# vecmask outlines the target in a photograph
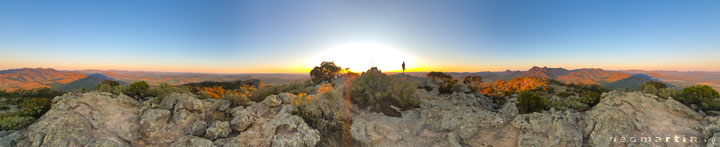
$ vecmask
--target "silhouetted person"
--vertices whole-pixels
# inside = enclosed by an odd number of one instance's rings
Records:
[[[404,75],[405,68],[405,62],[403,61],[402,65],[403,73],[403,77],[405,74]]]

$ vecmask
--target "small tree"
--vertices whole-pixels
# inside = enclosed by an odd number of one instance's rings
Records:
[[[333,79],[338,76],[342,69],[340,66],[335,65],[335,63],[331,61],[330,62],[326,61],[323,61],[320,66],[318,66],[314,67],[312,71],[310,73],[311,79],[314,83],[318,84],[322,82],[323,81],[329,81]]]

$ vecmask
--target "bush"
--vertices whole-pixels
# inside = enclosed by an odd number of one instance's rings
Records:
[[[653,85],[649,84],[645,84],[643,87],[643,92],[645,93],[657,95],[658,93],[658,88],[657,88]]]
[[[20,104],[18,113],[22,116],[36,117],[36,118],[41,116],[47,112],[51,107],[51,100],[47,98],[32,98]]]
[[[318,84],[322,82],[323,81],[330,81],[339,75],[339,74],[342,69],[341,67],[336,65],[335,66],[334,62],[323,61],[320,66],[317,66],[312,69],[310,73],[311,79],[314,83]]]
[[[600,93],[593,91],[584,91],[580,94],[580,98],[579,101],[583,103],[589,105],[587,106],[592,107],[596,105],[600,102],[601,98],[601,97]]]
[[[472,88],[474,89],[472,90],[476,90],[481,86],[482,82],[482,77],[478,76],[467,76],[463,78],[463,84],[465,84]]]
[[[677,97],[680,93],[680,92],[672,88],[663,88],[658,90],[658,96],[665,99],[672,97]]]
[[[314,84],[310,81],[304,81],[302,82],[297,82],[279,85],[271,85],[252,91],[249,96],[250,100],[257,102],[264,100],[265,97],[276,94],[288,92],[289,93],[297,94],[302,93],[312,93],[315,89],[313,88],[315,88]]]
[[[418,107],[419,103],[419,100],[413,96],[416,90],[417,84],[413,82],[400,79],[394,78],[382,73],[368,72],[355,79],[352,84],[351,92],[354,102],[363,108],[371,105],[371,111],[382,112],[390,116],[399,116],[399,112],[395,111],[391,106],[398,107],[402,109],[406,109]]]
[[[24,116],[19,116],[12,115],[8,116],[0,116],[0,130],[16,130],[29,125],[35,121],[36,120],[32,117]]]
[[[126,89],[124,93],[128,95],[139,99],[148,96],[148,92],[147,92],[150,87],[147,82],[143,81],[138,81],[133,83],[132,83],[128,89]]]
[[[517,106],[520,112],[521,113],[525,114],[526,113],[539,112],[543,110],[546,106],[547,101],[546,99],[548,98],[543,97],[538,93],[540,92],[525,91],[521,91],[518,97],[518,101]]]
[[[453,77],[444,73],[436,71],[432,71],[428,73],[427,72],[426,77],[440,84],[440,86],[438,89],[440,93],[452,93],[453,89],[456,85],[458,81],[457,79],[453,79]],[[474,79],[470,78],[472,79],[467,79],[469,83],[470,82],[478,82],[476,81],[471,81]]]
[[[112,86],[111,86],[108,84],[101,84],[98,86],[98,90],[102,92],[112,92]]]
[[[705,85],[695,85],[697,86],[692,86],[684,88],[678,99],[681,102],[687,105],[695,104],[701,107],[701,109],[707,110],[708,109],[712,108],[711,106],[715,105],[716,101],[720,98],[720,94],[709,86]]]

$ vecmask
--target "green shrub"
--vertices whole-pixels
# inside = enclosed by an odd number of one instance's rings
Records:
[[[665,99],[672,97],[677,97],[680,93],[679,91],[672,88],[663,88],[658,90],[658,96]]]
[[[36,120],[32,117],[24,116],[18,116],[13,115],[9,116],[0,116],[0,130],[16,130],[29,125],[35,121]]]
[[[588,105],[588,106],[592,107],[596,105],[600,102],[601,98],[601,97],[600,93],[593,91],[584,91],[580,94],[580,98],[579,101],[583,103]]]
[[[111,86],[108,84],[100,84],[98,87],[98,91],[105,92],[112,92],[112,86]]]
[[[112,87],[111,93],[118,95],[120,94],[124,94],[125,91],[127,91],[127,87],[126,86],[118,85],[120,86],[116,86]]]
[[[521,113],[525,114],[526,113],[539,112],[543,110],[548,102],[547,98],[543,97],[538,93],[540,92],[525,91],[521,91],[518,97],[518,101],[517,106],[520,112]]]
[[[658,93],[658,87],[657,89],[654,85],[648,84],[647,84],[643,86],[643,92],[645,93],[657,95]]]
[[[39,117],[46,113],[51,107],[51,100],[47,98],[32,98],[20,104],[18,113],[22,116]]]
[[[139,99],[142,98],[143,98],[149,95],[148,90],[150,87],[147,82],[143,81],[139,81],[132,83],[129,88],[126,89],[124,93],[128,95]]]
[[[395,78],[382,73],[368,72],[358,77],[353,81],[351,91],[352,97],[354,102],[364,108],[364,107],[371,106],[371,111],[382,112],[390,116],[399,116],[399,112],[395,111],[391,107],[391,105],[403,109],[414,108],[419,106],[419,100],[413,96],[416,90],[417,84],[413,82]]]
[[[716,101],[720,98],[720,94],[709,86],[705,85],[697,85],[684,88],[677,100],[687,105],[695,104],[701,107],[701,109],[708,110],[706,109],[711,109],[713,105],[715,105]],[[716,110],[718,109],[714,109],[712,110]]]

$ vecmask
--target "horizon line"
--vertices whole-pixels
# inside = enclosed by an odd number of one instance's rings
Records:
[[[146,70],[138,70],[116,69],[110,69],[106,70],[100,69],[63,69],[47,67],[23,67],[21,68],[12,68],[0,69],[1,70],[24,69],[51,69],[61,71],[72,71],[76,72],[81,71],[110,71],[133,72],[138,72],[161,73],[189,74],[211,74],[222,75],[245,74],[309,74],[309,72],[257,72],[235,73],[209,72],[192,72],[170,71]],[[560,68],[568,70],[589,69],[598,69],[610,71],[651,71],[674,72],[720,72],[720,71],[704,70],[656,70],[634,69],[624,69],[620,70],[597,68],[581,68],[571,69],[560,67],[546,67],[549,68]],[[492,72],[502,72],[511,71],[515,72],[520,71],[529,71],[527,70],[513,70],[507,69],[505,70],[499,70],[491,71],[493,70],[477,71],[446,71],[436,70],[420,71],[404,72],[407,73],[424,73],[428,72],[437,71],[449,73],[469,73]],[[402,71],[385,71],[385,73],[402,73]],[[534,66],[529,69],[535,67],[541,67],[539,66]]]

